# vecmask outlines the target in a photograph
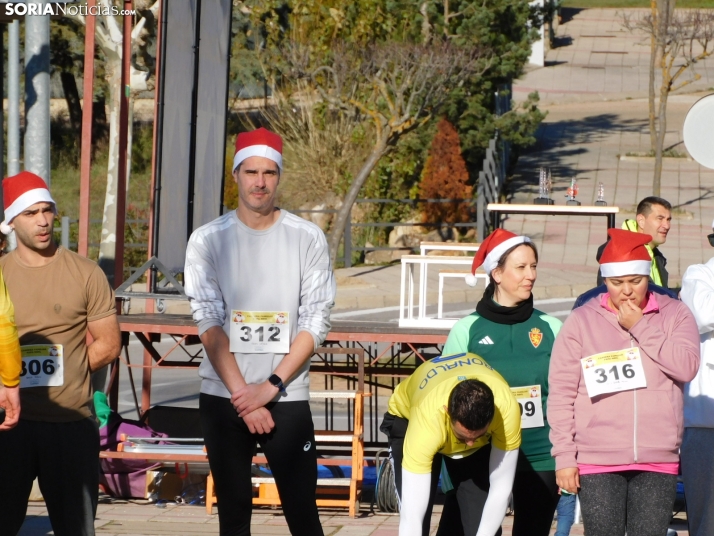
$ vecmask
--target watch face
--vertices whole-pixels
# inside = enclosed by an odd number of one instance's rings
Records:
[[[273,385],[277,387],[282,388],[282,381],[279,376],[278,376],[274,374],[269,377],[268,381]]]

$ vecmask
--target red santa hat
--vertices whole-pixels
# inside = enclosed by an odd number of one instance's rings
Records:
[[[264,157],[274,161],[282,172],[282,155],[283,145],[282,138],[278,135],[262,127],[250,132],[240,133],[236,139],[236,150],[234,158],[232,172],[239,166],[239,164],[249,157],[256,156]]]
[[[493,269],[497,266],[498,262],[504,253],[511,248],[518,245],[531,242],[530,238],[517,235],[509,231],[499,228],[489,235],[483,242],[479,248],[473,260],[471,272],[472,276],[467,276],[465,280],[468,285],[472,286],[476,286],[476,279],[474,275],[477,269],[482,266],[487,274],[490,274]]]
[[[2,181],[3,191],[4,211],[5,219],[0,225],[0,231],[6,235],[10,235],[14,230],[10,225],[14,218],[34,204],[42,202],[51,203],[56,214],[56,204],[52,198],[45,182],[42,178],[35,174],[28,171],[24,171],[16,175],[6,178]]]
[[[610,238],[600,259],[600,270],[603,278],[631,275],[650,275],[652,260],[645,246],[653,240],[649,234],[637,233],[620,229],[611,228],[607,230]]]

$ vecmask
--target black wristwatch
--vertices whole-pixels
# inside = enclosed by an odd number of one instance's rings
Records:
[[[272,374],[268,379],[269,383],[278,388],[280,393],[281,392],[285,392],[285,388],[282,380],[278,375],[274,374]]]

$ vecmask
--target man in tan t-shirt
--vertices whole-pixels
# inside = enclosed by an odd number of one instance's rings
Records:
[[[90,411],[91,396],[90,373],[108,364],[119,355],[121,339],[116,314],[114,294],[105,276],[96,263],[58,246],[53,242],[53,227],[56,208],[44,181],[32,173],[24,172],[3,181],[5,219],[0,226],[3,233],[16,232],[17,249],[0,259],[0,264],[10,296],[15,306],[15,315],[23,356],[20,388],[21,416],[16,428],[0,435],[0,533],[15,536],[23,524],[33,480],[37,477],[55,534],[59,536],[94,536],[94,518],[96,513],[99,469],[99,437],[97,425]],[[88,332],[94,340],[89,346],[86,341]]]

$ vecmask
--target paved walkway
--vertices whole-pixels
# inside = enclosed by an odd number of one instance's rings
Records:
[[[161,509],[153,505],[145,505],[121,503],[113,505],[100,505],[96,525],[98,535],[125,535],[148,536],[171,535],[218,535],[218,520],[217,515],[206,516],[205,507],[191,506],[169,506]],[[352,519],[342,512],[331,512],[322,510],[321,519],[326,536],[398,536],[398,516],[385,514],[372,515],[365,512],[359,517]],[[254,510],[251,531],[253,535],[290,535],[280,509],[273,511],[262,509]],[[42,505],[31,505],[25,525],[19,536],[43,536],[51,533],[46,511]],[[582,535],[582,525],[575,525],[571,535]],[[508,517],[503,536],[509,536],[511,521]],[[440,507],[431,520],[436,530]]]
[[[526,76],[522,77],[514,87],[514,96],[518,101],[533,91],[538,91],[542,102],[547,103],[589,102],[621,100],[628,98],[646,98],[648,93],[649,63],[649,40],[642,34],[629,32],[623,26],[624,14],[634,20],[648,13],[648,9],[592,9],[562,8],[562,23],[556,30],[554,48],[547,53],[545,68],[532,67]],[[714,58],[710,57],[696,64],[693,74],[698,74],[701,78],[693,82],[685,89],[689,92],[710,90],[714,84]],[[680,82],[692,78],[689,72],[680,77]],[[658,72],[657,81],[661,79]]]
[[[203,506],[167,506],[161,509],[153,505],[118,501],[113,504],[99,504],[96,526],[97,535],[115,536],[218,535],[218,515],[207,515]],[[321,510],[321,519],[326,536],[398,536],[399,516],[392,514],[370,514],[368,506],[364,506],[360,516],[351,520],[344,511]],[[258,509],[253,512],[251,531],[253,535],[290,535],[280,510]],[[31,503],[28,512],[28,517],[19,536],[45,536],[53,533],[43,503]],[[678,515],[670,527],[683,536],[687,534],[684,515]],[[436,505],[432,521],[433,534],[435,534],[442,508]],[[512,517],[506,517],[503,526],[503,536],[511,536]],[[572,526],[571,536],[583,536],[583,524]]]

